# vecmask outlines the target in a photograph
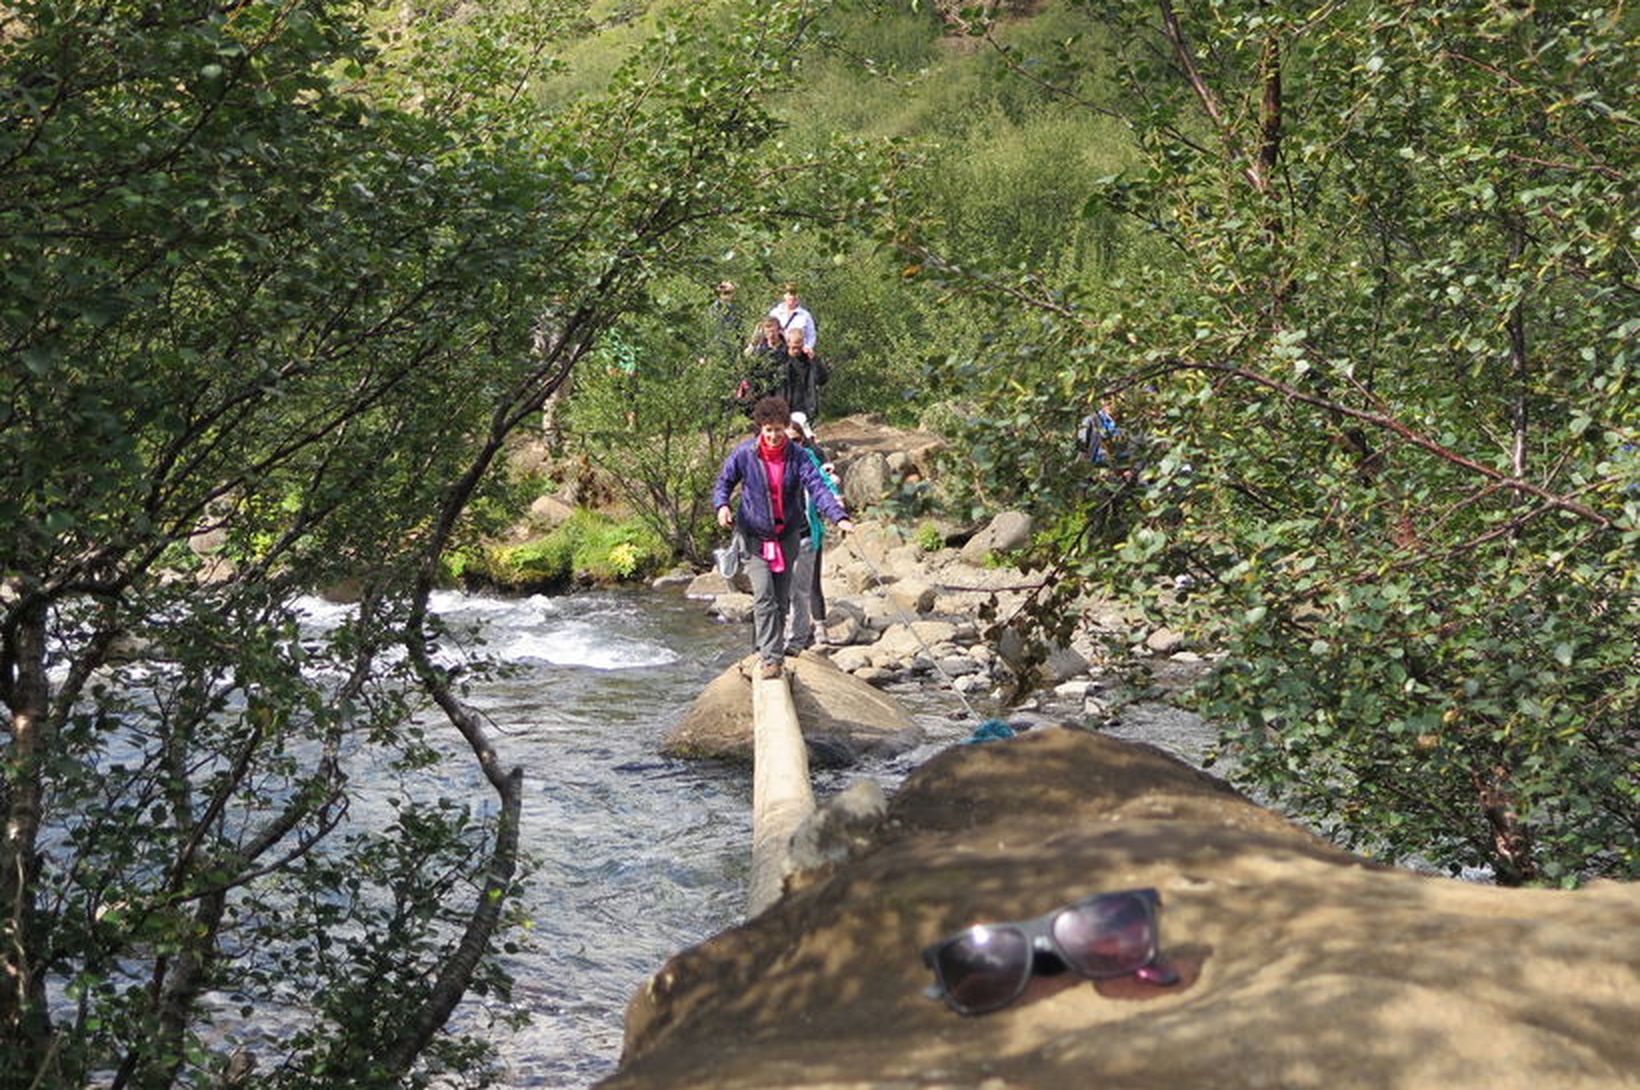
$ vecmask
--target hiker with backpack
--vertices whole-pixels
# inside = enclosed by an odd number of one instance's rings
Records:
[[[808,351],[813,352],[817,339],[817,326],[813,316],[801,303],[796,283],[786,283],[783,287],[782,299],[769,312],[768,316],[779,322],[781,330],[788,331],[794,328],[803,330],[803,344]]]
[[[1108,398],[1103,400],[1095,411],[1082,418],[1078,425],[1076,436],[1081,460],[1097,465],[1106,465],[1109,460],[1108,446],[1122,435],[1114,417],[1112,401]]]
[[[783,395],[786,387],[787,355],[784,337],[777,321],[772,318],[764,318],[760,322],[756,333],[743,352],[746,362],[744,373],[734,393],[734,398],[749,416],[756,403],[765,397]]]

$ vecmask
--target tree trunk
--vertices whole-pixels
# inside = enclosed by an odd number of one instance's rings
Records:
[[[3,637],[6,676],[0,680],[6,694],[10,743],[3,756],[5,827],[0,840],[0,1050],[4,1085],[28,1086],[40,1075],[40,1086],[52,1081],[39,1068],[47,1056],[50,1031],[42,969],[42,943],[36,916],[36,891],[40,863],[37,847],[43,807],[42,761],[49,750],[49,685],[46,675],[46,614],[43,605],[21,607]]]

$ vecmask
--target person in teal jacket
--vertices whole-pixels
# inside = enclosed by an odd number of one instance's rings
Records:
[[[821,556],[825,535],[825,524],[812,497],[805,495],[805,512],[807,516],[807,530],[801,540],[798,555],[793,566],[790,610],[784,653],[792,657],[815,643],[816,623],[825,621],[826,609],[821,583]],[[834,496],[841,497],[839,485],[817,444],[815,435],[804,412],[793,412],[787,432],[791,444],[806,457]]]

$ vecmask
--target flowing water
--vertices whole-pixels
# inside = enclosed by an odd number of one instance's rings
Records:
[[[504,961],[517,982],[510,1005],[469,997],[457,1011],[458,1028],[485,1035],[497,1047],[508,1087],[585,1087],[611,1073],[619,1056],[625,1003],[634,990],[673,953],[741,920],[750,866],[750,769],[662,758],[661,739],[710,680],[751,648],[749,626],[718,624],[675,591],[637,591],[509,599],[443,594],[433,604],[454,625],[483,621],[488,631],[486,651],[515,667],[511,677],[476,684],[468,699],[489,717],[504,764],[526,770],[521,839],[532,865],[520,904],[531,925],[509,936],[521,946]],[[929,745],[892,762],[816,779],[821,796],[861,774],[879,778],[887,790],[930,752],[966,736],[975,724],[948,695],[897,693],[928,731]],[[495,799],[453,731],[447,728],[452,758],[435,775],[454,797],[482,800],[493,812]],[[386,780],[369,789],[361,806],[384,806],[397,785]],[[521,1011],[531,1020],[515,1029],[505,1017]]]

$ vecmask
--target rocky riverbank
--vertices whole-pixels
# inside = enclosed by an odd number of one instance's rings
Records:
[[[949,748],[913,772],[890,801],[873,792],[844,791],[793,839],[799,866],[780,900],[755,918],[674,957],[630,1003],[622,1065],[605,1090],[800,1088],[807,1090],[1076,1090],[1093,1085],[1139,1090],[1543,1090],[1606,1090],[1639,1085],[1640,949],[1621,936],[1640,933],[1640,886],[1603,883],[1575,892],[1505,889],[1379,866],[1344,852],[1154,746],[1120,740],[1137,718],[1131,706],[1113,715],[1110,646],[1150,659],[1158,673],[1185,681],[1205,664],[1169,632],[1145,632],[1119,608],[1088,602],[1069,642],[1037,662],[1008,634],[988,640],[976,617],[1010,618],[1033,588],[1027,576],[996,561],[1030,533],[1022,516],[1004,515],[956,548],[927,549],[901,527],[874,520],[826,556],[830,643],[794,662],[792,689],[839,707],[873,685],[948,684],[1017,716],[1009,695],[1037,688],[1047,718],[1099,730],[1040,728],[1006,740]],[[1142,888],[1159,892],[1160,956],[1178,981],[1082,980],[1045,962],[1017,1002],[990,1014],[965,1018],[924,993],[931,979],[918,954],[926,945],[972,923],[1031,918],[1090,893]],[[745,746],[748,680],[734,669],[718,680],[728,697],[701,703],[680,731],[694,745]],[[841,746],[899,746],[908,739],[900,719],[866,711],[835,716]],[[691,580],[687,592],[732,623],[749,618],[750,596],[710,574]],[[865,485],[843,470],[856,510],[916,464],[883,456]]]
[[[1040,581],[1004,562],[1006,555],[1030,542],[1031,520],[1024,512],[1002,512],[982,527],[960,530],[933,522],[909,525],[873,515],[876,503],[906,482],[928,476],[941,441],[932,435],[888,427],[868,417],[853,417],[822,428],[821,442],[836,463],[850,510],[860,514],[858,531],[844,539],[832,534],[821,557],[827,612],[818,651],[843,672],[878,687],[926,684],[948,686],[993,714],[1073,720],[1095,726],[1120,726],[1113,718],[1117,663],[1108,648],[1120,645],[1123,656],[1148,658],[1162,682],[1181,682],[1203,669],[1203,658],[1168,630],[1143,630],[1138,617],[1110,603],[1085,602],[1071,638],[1062,645],[1032,648],[1010,620],[1020,615]],[[743,576],[731,583],[713,571],[690,578],[684,592],[728,623],[749,624],[753,601]]]

